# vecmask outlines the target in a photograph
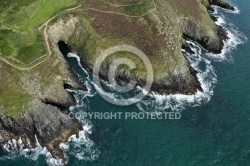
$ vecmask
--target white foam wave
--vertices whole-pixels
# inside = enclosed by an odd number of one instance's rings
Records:
[[[66,143],[61,143],[59,146],[66,154],[74,156],[79,160],[84,160],[89,161],[96,160],[99,156],[100,152],[93,141],[88,136],[92,134],[93,126],[90,120],[86,119],[82,119],[85,117],[83,117],[80,119],[83,125],[83,131],[80,131],[78,135],[74,135],[70,137]],[[71,113],[72,112],[77,112],[80,110],[86,110],[89,108],[87,99],[87,95],[83,92],[79,91],[75,91],[77,92],[75,97],[78,101],[77,105],[70,108]]]
[[[215,5],[212,5],[212,7],[215,11],[214,15],[215,14],[219,14],[217,13],[224,11],[222,12],[236,14],[240,14],[240,10],[236,4],[232,2],[228,2],[235,8],[235,10],[231,10],[225,9]]]
[[[81,61],[80,57],[76,54],[72,53],[69,53],[67,56],[70,58],[76,58],[76,59],[78,63],[78,64],[82,70],[86,75],[88,77],[85,77],[86,81],[85,80],[85,84],[87,87],[88,91],[89,92],[85,93],[85,97],[92,97],[96,95],[96,93],[94,87],[93,88],[94,84],[92,80],[91,81],[90,75],[86,69],[81,65]]]
[[[193,95],[184,95],[180,94],[174,95],[161,95],[154,93],[149,94],[146,99],[137,104],[138,108],[142,111],[147,111],[151,110],[156,111],[160,111],[168,109],[173,110],[184,110],[187,106],[191,107],[195,107],[207,102],[210,100],[214,93],[214,87],[217,82],[217,77],[211,60],[223,60],[232,61],[232,57],[228,54],[240,44],[244,43],[246,37],[234,26],[226,21],[224,16],[219,12],[220,8],[214,7],[215,10],[213,14],[218,18],[217,24],[227,28],[228,35],[230,39],[226,42],[221,54],[217,55],[209,54],[205,52],[195,43],[191,41],[187,41],[193,51],[195,52],[196,56],[185,53],[193,68],[198,71],[197,76],[202,85],[203,92],[199,91]],[[92,133],[93,126],[90,122],[86,120],[83,127],[85,129],[79,133],[79,137],[73,136],[69,138],[69,143],[60,143],[60,148],[64,150],[65,153],[73,155],[80,160],[95,160],[100,155],[100,151],[96,148],[94,142],[87,136]],[[58,166],[63,165],[63,161],[52,157],[51,153],[45,148],[41,146],[37,139],[35,148],[31,148],[30,141],[27,139],[28,148],[24,148],[21,138],[18,140],[11,140],[2,147],[10,154],[0,158],[1,160],[23,156],[32,160],[37,160],[40,155],[44,155],[49,166]],[[88,92],[74,91],[70,91],[75,93],[78,103],[76,107],[70,107],[71,112],[77,107],[79,108],[85,107],[82,98],[95,96],[96,93],[93,87],[97,88],[93,83],[88,72],[83,68],[80,61],[80,57],[75,54],[69,53],[67,57],[76,58],[79,65],[87,76],[86,84],[88,88]],[[238,10],[232,13],[240,13],[240,11]],[[113,94],[109,94],[109,97],[114,97]],[[0,141],[3,139],[0,136]]]
[[[198,72],[197,76],[202,86],[203,92],[198,91],[195,95],[184,95],[180,94],[176,95],[161,95],[154,93],[150,94],[149,97],[137,104],[138,108],[142,111],[160,111],[168,109],[173,110],[182,110],[189,106],[190,107],[195,107],[207,102],[210,100],[214,93],[214,87],[217,82],[217,78],[214,67],[212,65],[212,60],[221,61],[233,61],[232,56],[230,56],[231,51],[236,48],[240,44],[245,42],[246,38],[235,26],[231,24],[226,21],[221,8],[217,7],[214,7],[213,15],[217,17],[218,19],[215,24],[225,27],[227,31],[228,35],[230,39],[226,42],[221,54],[214,54],[208,53],[196,43],[191,41],[187,41],[193,51],[195,52],[195,56],[185,53],[186,56],[190,62],[192,67]],[[239,9],[236,11],[230,11],[233,13],[240,13]]]
[[[144,100],[137,104],[138,108],[141,110],[147,110],[158,109],[162,110],[166,109],[177,110],[181,110],[186,108],[187,105],[192,107],[201,105],[203,103],[208,102],[211,98],[214,92],[213,90],[215,85],[217,81],[217,77],[211,60],[222,61],[232,61],[232,57],[228,54],[240,44],[244,43],[246,38],[239,31],[236,27],[231,24],[227,23],[221,11],[222,9],[218,7],[214,7],[213,15],[219,19],[216,22],[216,24],[227,28],[229,39],[225,44],[221,54],[215,54],[208,53],[197,44],[189,40],[188,43],[191,47],[191,49],[195,52],[196,56],[193,56],[186,53],[185,54],[190,62],[192,67],[198,72],[197,77],[200,82],[204,92],[198,92],[194,95],[184,95],[180,94],[176,95],[170,95],[166,96],[153,93],[149,95],[149,99]],[[103,94],[101,89],[97,86],[90,80],[88,75],[87,81],[89,85],[89,91],[93,90],[92,87],[98,90],[104,95],[110,98],[116,99],[118,94],[103,92]],[[80,62],[80,58],[75,54],[69,54],[68,56],[77,58],[78,62],[82,69],[86,72],[86,70],[81,66]],[[108,86],[112,92],[112,86],[106,83],[104,83],[107,88]],[[203,71],[200,66],[202,66],[203,64]],[[238,12],[233,13],[239,13],[239,9]]]
[[[25,145],[23,143],[21,138],[20,138],[17,140],[13,139],[8,141],[8,143],[4,145],[3,146],[4,149],[8,154],[0,158],[0,160],[10,159],[14,159],[19,157],[23,157],[36,161],[40,155],[42,155],[46,157],[47,164],[50,166],[63,166],[64,164],[62,160],[54,158],[51,154],[47,149],[47,148],[41,146],[39,142],[36,137],[36,144],[35,142],[36,147],[35,148],[31,148],[30,141],[28,138],[26,141],[26,146],[28,146],[28,148],[24,148]]]
[[[226,21],[226,20],[223,14],[222,9],[216,6],[214,6],[214,11],[212,14],[218,18],[218,20],[216,22],[217,25],[224,27],[228,35],[229,39],[224,43],[224,47],[221,54],[207,54],[215,60],[222,61],[227,61],[232,62],[233,60],[232,56],[230,56],[230,52],[235,49],[236,49],[238,45],[243,44],[247,39],[244,34],[241,33],[234,25],[229,22],[231,21]],[[235,10],[237,11],[232,11],[232,13],[239,13],[239,9]],[[230,10],[223,10],[228,12]]]
[[[72,53],[68,53],[67,57],[72,58],[76,58],[78,63],[78,64],[88,77],[89,79],[89,75],[87,71],[85,70],[81,64],[81,60],[80,57],[76,54]]]
[[[64,166],[65,164],[62,159],[58,159],[54,158],[53,157],[50,152],[47,152],[45,156],[46,156],[46,161],[49,166]]]
[[[218,17],[215,23],[218,25],[221,25],[222,26],[226,23],[224,18],[222,17]]]
[[[93,160],[97,159],[100,153],[97,148],[96,149],[94,142],[87,135],[92,134],[92,130],[93,126],[89,120],[85,119],[81,119],[82,123],[84,124],[83,127],[83,131],[79,131],[78,137],[74,135],[70,137],[67,143],[62,143],[61,142],[60,147],[65,153],[70,154],[76,157],[77,159],[82,160]],[[77,105],[75,106],[70,107],[70,112],[75,112],[79,110],[85,110],[84,108],[88,107],[86,101],[87,97],[93,97],[97,94],[96,93],[94,86],[95,86],[90,77],[90,75],[87,70],[85,70],[81,64],[81,62],[80,58],[77,54],[69,53],[67,56],[70,58],[76,58],[78,62],[78,64],[82,70],[86,75],[85,80],[86,78],[85,85],[87,86],[88,92],[87,92],[72,90],[71,91],[74,95],[77,100]]]
[[[13,139],[8,141],[8,143],[2,146],[8,154],[0,158],[0,160],[11,159],[18,157],[23,157],[27,158],[31,160],[37,160],[40,155],[46,156],[46,161],[49,166],[61,166],[65,165],[62,159],[54,158],[50,152],[44,147],[42,147],[36,136],[36,147],[32,149],[29,138],[26,141],[26,146],[29,148],[25,148],[21,138],[18,140]],[[92,124],[86,120],[83,127],[85,129],[79,133],[79,137],[76,137],[76,135],[71,136],[68,143],[61,143],[59,147],[66,153],[72,154],[76,156],[80,160],[93,160],[97,159],[100,153],[97,148],[94,148],[94,142],[87,136],[92,133]],[[87,75],[87,79],[86,84],[89,92],[77,91],[68,89],[66,90],[74,94],[77,100],[77,106],[70,107],[70,112],[77,108],[81,108],[86,107],[85,103],[83,100],[87,97],[92,97],[97,93],[93,91],[93,86],[88,73],[82,66],[80,61],[80,57],[75,54],[69,53],[68,57],[77,59],[79,65],[85,73]],[[0,141],[3,139],[0,135]],[[67,158],[67,154],[65,154],[66,160]],[[70,148],[71,145],[74,148]]]
[[[83,131],[80,131],[79,133],[79,137],[78,137],[75,135],[74,135],[69,138],[69,142],[60,144],[60,148],[62,149],[69,154],[70,154],[76,157],[77,159],[82,160],[91,161],[95,160],[99,157],[100,151],[96,148],[94,142],[87,136],[90,134],[92,134],[92,124],[86,121],[84,126],[83,127]]]
[[[209,101],[214,92],[213,93],[213,89],[217,81],[217,80],[214,68],[211,63],[211,61],[205,58],[204,55],[205,52],[202,49],[197,43],[191,41],[187,41],[191,48],[195,53],[195,56],[185,52],[184,53],[190,62],[192,67],[197,71],[198,71],[197,77],[201,84],[203,91],[204,92],[198,91],[196,94],[192,95],[174,94],[176,95],[160,95],[156,93],[151,93],[147,99],[142,101],[141,102],[137,104],[138,108],[143,111],[157,111],[170,110],[177,111],[185,109],[188,106],[193,107],[198,106],[204,103]]]
[[[0,158],[0,160],[10,159],[14,159],[18,157],[24,157],[35,161],[39,158],[38,157],[42,155],[45,156],[47,164],[50,166],[64,166],[65,164],[62,159],[54,158],[51,153],[47,150],[47,148],[41,146],[39,142],[36,137],[36,147],[34,148],[24,148],[23,149],[24,145],[21,139],[21,138],[18,140],[14,140],[16,139],[9,140],[7,144],[3,145],[3,147],[6,151],[9,154]],[[84,130],[80,132],[79,133],[79,137],[76,137],[76,135],[71,136],[68,143],[61,143],[59,147],[65,152],[69,152],[69,154],[73,154],[80,160],[94,160],[98,158],[100,153],[97,149],[92,150],[94,149],[91,148],[95,145],[93,141],[89,139],[88,134],[92,134],[92,125],[88,123],[85,123],[87,124],[83,126]],[[70,144],[75,148],[71,149],[69,148]],[[27,141],[28,145],[30,141]]]

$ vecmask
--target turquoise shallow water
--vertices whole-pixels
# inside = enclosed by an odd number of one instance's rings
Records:
[[[182,120],[176,120],[91,120],[92,132],[88,137],[94,145],[82,145],[78,148],[76,143],[70,144],[67,154],[69,157],[69,165],[100,166],[170,166],[202,166],[206,165],[221,166],[250,166],[250,64],[250,41],[246,40],[244,44],[240,45],[225,56],[230,60],[217,60],[213,58],[209,58],[217,76],[217,83],[215,84],[214,93],[210,101],[197,107],[188,107],[182,111]],[[130,111],[139,112],[138,106],[121,107],[115,106],[106,102],[98,95],[83,98],[83,95],[78,94],[78,98],[82,100],[85,104],[73,109],[75,112],[83,110],[89,112],[93,111],[100,112],[121,112]],[[225,21],[233,24],[242,33],[250,40],[250,4],[245,1],[231,1],[237,5],[240,10],[240,14],[223,13]],[[0,166],[17,165],[47,165],[43,154],[36,160],[31,160],[21,156],[9,159],[0,159]],[[86,76],[75,60],[71,60],[71,63],[82,77],[86,79]],[[86,153],[77,156],[80,151]]]

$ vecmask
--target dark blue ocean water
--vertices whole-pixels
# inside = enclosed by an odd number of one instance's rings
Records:
[[[198,66],[203,72],[210,66],[210,71],[203,80],[208,82],[214,80],[210,88],[210,97],[204,98],[203,103],[199,106],[193,107],[198,101],[191,104],[184,104],[185,109],[181,110],[182,116],[181,120],[127,120],[123,119],[117,120],[90,120],[86,119],[84,122],[90,126],[91,133],[86,135],[80,140],[74,141],[64,146],[68,148],[66,153],[69,158],[69,165],[98,166],[188,166],[202,166],[206,165],[221,166],[250,166],[250,59],[250,41],[245,39],[242,35],[250,39],[250,4],[246,1],[232,1],[240,10],[239,14],[231,13],[220,10],[225,21],[225,27],[234,32],[237,39],[245,42],[219,58],[215,58],[211,56],[203,55],[210,64],[206,66],[206,61],[201,61]],[[122,112],[131,111],[135,112],[146,111],[158,111],[162,109],[166,103],[162,105],[155,105],[150,102],[146,108],[145,104],[122,107],[116,106],[106,102],[98,94],[87,96],[79,93],[75,95],[79,100],[79,107],[70,109],[74,112],[84,111],[89,112]],[[42,166],[47,164],[45,155],[33,154],[31,158],[38,156],[37,160],[28,159],[20,154],[17,158],[12,155],[5,155],[0,161],[0,166],[17,165],[32,165]],[[76,60],[72,59],[70,61],[79,75],[86,81],[86,75],[79,66]],[[171,101],[171,105],[176,105],[175,101]],[[171,109],[166,109],[163,111],[168,111]]]

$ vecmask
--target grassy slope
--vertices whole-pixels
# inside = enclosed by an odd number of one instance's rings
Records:
[[[160,80],[168,71],[171,75],[176,68],[180,69],[184,62],[184,59],[181,55],[181,49],[180,40],[182,36],[181,28],[178,22],[178,17],[188,17],[192,19],[209,30],[214,27],[214,23],[208,16],[204,7],[201,3],[194,1],[191,5],[189,0],[188,2],[181,0],[170,0],[166,1],[160,0],[155,0],[158,9],[153,11],[154,7],[152,0],[143,0],[141,4],[122,7],[110,7],[105,9],[104,4],[100,7],[103,12],[96,11],[94,10],[82,12],[74,12],[82,18],[82,25],[78,25],[78,29],[72,37],[71,39],[71,43],[81,49],[81,51],[86,59],[93,64],[100,53],[100,50],[104,50],[119,43],[134,45],[145,52],[149,56],[154,68],[156,79]],[[137,69],[137,74],[144,76],[145,74],[145,68]],[[160,24],[168,28],[163,30],[161,26],[157,25],[157,21],[161,22]],[[113,14],[107,13],[104,11],[114,11],[121,14]],[[100,11],[99,7],[92,0],[92,4]],[[157,14],[158,18],[153,18],[152,13]],[[161,29],[165,34],[162,35],[157,29]],[[166,48],[167,44],[172,46],[170,48]],[[167,53],[165,56],[160,51]],[[162,12],[164,16],[159,13],[156,12]],[[76,34],[81,34],[82,38]],[[140,63],[135,58],[134,61]],[[161,45],[157,42],[162,42],[162,45]],[[165,21],[170,23],[166,24],[165,25]],[[138,16],[136,17],[128,17],[130,16]],[[79,30],[84,27],[86,29]],[[127,0],[123,3],[126,4]]]
[[[18,1],[14,0],[6,2],[5,0],[1,0],[0,3],[1,12],[0,19],[0,36],[1,40],[0,45],[0,52],[1,56],[10,57],[17,59],[21,63],[28,65],[29,64],[38,58],[43,56],[47,53],[47,49],[44,43],[41,31],[38,31],[38,27],[48,20],[53,16],[58,13],[64,9],[76,4],[77,0],[57,0],[56,2],[51,0],[37,0],[33,1],[29,0],[20,0]]]
[[[48,95],[48,97],[57,99],[63,96],[60,95],[67,95],[63,88],[63,80],[69,80],[68,76],[65,71],[66,69],[62,67],[62,62],[58,59],[56,54],[52,54],[48,60],[44,61],[42,65],[27,71],[21,71],[10,66],[1,61],[0,62],[0,107],[3,106],[7,113],[13,116],[17,116],[21,112],[27,111],[27,106],[28,102],[34,98],[40,98],[41,96]],[[51,93],[55,94],[51,96],[47,93],[49,88],[51,92],[51,90],[57,89]]]
[[[159,78],[167,72],[171,74],[177,69],[183,65],[184,59],[181,55],[181,46],[179,41],[182,34],[177,21],[179,16],[190,17],[209,29],[210,25],[213,26],[210,18],[205,14],[201,14],[197,16],[197,12],[190,9],[188,3],[183,0],[171,0],[167,1],[159,0],[155,0],[159,11],[153,11],[156,13],[144,15],[154,7],[151,0],[145,0],[140,4],[136,5],[119,7],[110,5],[102,1],[94,0],[84,0],[80,1],[74,0],[57,0],[56,2],[51,0],[9,0],[11,1],[0,0],[0,50],[1,56],[11,57],[17,60],[19,64],[27,65],[48,52],[44,42],[43,33],[37,29],[40,26],[56,14],[67,8],[81,4],[83,11],[79,10],[72,12],[81,18],[81,23],[80,27],[84,27],[86,29],[79,29],[81,36],[77,36],[76,33],[71,37],[71,43],[75,44],[84,54],[85,58],[94,63],[97,56],[100,50],[106,49],[119,43],[135,45],[147,53],[152,62],[157,77]],[[0,97],[0,106],[3,105],[8,112],[15,115],[24,110],[28,100],[36,95],[32,95],[20,85],[20,79],[25,72],[22,72],[5,65],[0,60],[0,71],[0,81],[2,84],[0,87],[1,96]],[[47,65],[52,58],[38,67],[27,72],[32,75],[39,73],[41,82],[41,90],[48,86],[57,82],[54,78],[63,74],[59,70],[60,66]],[[105,0],[107,2],[125,5],[141,1],[135,0],[121,1],[119,0]],[[157,28],[161,29],[160,25],[157,25],[157,21],[162,22],[164,27],[168,27],[167,34],[159,35]],[[133,71],[141,75],[145,75],[145,70],[141,65],[139,60],[135,58],[134,61],[140,66],[141,70]],[[158,56],[152,54],[152,49],[156,48],[160,51],[164,50],[165,55],[159,53]],[[198,3],[193,7],[200,11],[204,12],[205,8]],[[97,21],[93,20],[94,17],[101,18],[105,17],[107,19]],[[107,30],[105,33],[100,29],[96,28],[100,26]],[[66,14],[62,14],[58,17],[65,18]],[[131,56],[128,54],[121,54],[118,56]],[[164,35],[168,35],[167,39],[163,39]],[[104,13],[95,11],[101,9]],[[116,23],[120,21],[121,27]],[[119,13],[121,14],[112,14],[112,12]],[[157,12],[163,13],[164,17]],[[4,75],[3,70],[8,72]],[[165,26],[166,18],[168,22]],[[158,42],[163,42],[161,46]],[[156,15],[161,17],[154,18]],[[138,16],[133,18],[129,16]],[[6,78],[6,75],[11,77]],[[88,8],[93,10],[86,10]]]
[[[104,0],[107,2],[118,5],[129,5],[136,4],[141,2],[141,0]]]
[[[130,15],[142,15],[148,11],[150,4],[151,0],[143,0],[142,3],[135,5],[128,6],[124,8],[125,13],[129,14]]]
[[[29,100],[31,96],[26,93],[28,92],[23,91],[19,83],[18,71],[17,71],[13,68],[0,62],[1,67],[0,70],[1,70],[0,75],[0,82],[1,80],[0,91],[1,94],[0,99],[0,105],[2,105],[3,106],[5,110],[7,110],[10,115],[16,115],[20,113],[20,111],[23,111],[23,107],[26,105]]]
[[[30,63],[38,58],[47,54],[47,49],[44,42],[42,31],[38,31],[38,27],[62,10],[76,4],[76,0],[57,0],[56,2],[51,0],[10,0],[11,1],[0,0],[0,56],[15,58],[17,64],[25,65]],[[22,111],[26,111],[27,104],[30,99],[36,97],[37,94],[33,94],[31,89],[25,89],[25,86],[21,80],[24,75],[30,75],[30,78],[26,80],[28,82],[32,80],[38,73],[40,82],[39,83],[41,94],[42,94],[43,89],[51,85],[61,84],[55,78],[64,74],[59,70],[60,66],[54,66],[48,63],[55,61],[55,57],[51,58],[44,62],[42,68],[38,67],[28,71],[20,71],[0,61],[0,103],[9,114],[13,116],[17,115]]]

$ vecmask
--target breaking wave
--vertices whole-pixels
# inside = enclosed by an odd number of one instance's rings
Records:
[[[60,166],[64,165],[62,159],[58,159],[54,158],[51,154],[47,149],[47,148],[41,146],[36,137],[36,141],[35,148],[32,148],[29,139],[25,140],[28,142],[26,144],[27,148],[24,148],[24,145],[20,137],[19,141],[14,139],[10,140],[4,146],[3,144],[3,148],[7,153],[6,155],[0,158],[0,162],[2,160],[10,159],[14,159],[18,157],[24,157],[31,160],[37,161],[40,156],[45,156],[47,164],[50,166]]]
[[[214,88],[217,82],[217,78],[215,69],[212,65],[213,61],[220,61],[233,62],[233,59],[230,53],[240,44],[244,43],[247,39],[236,27],[228,22],[221,11],[229,12],[218,7],[214,7],[213,15],[218,17],[217,24],[226,28],[228,35],[230,39],[226,42],[221,54],[217,55],[206,52],[200,45],[192,41],[187,41],[191,48],[196,54],[192,55],[183,50],[183,53],[190,62],[192,67],[198,72],[197,76],[203,89],[203,92],[199,91],[193,95],[184,95],[180,94],[174,95],[161,95],[154,93],[149,94],[148,96],[136,105],[141,111],[158,111],[169,110],[178,111],[183,110],[188,107],[197,107],[204,103],[209,102],[214,93]],[[64,151],[66,155],[74,155],[79,160],[85,160],[90,161],[95,160],[100,156],[100,152],[88,135],[92,134],[93,124],[88,120],[86,119],[82,121],[84,130],[79,133],[79,138],[74,135],[70,137],[67,143],[63,143],[59,146]],[[0,160],[10,159],[21,156],[33,160],[37,160],[40,155],[44,155],[49,166],[58,166],[63,165],[63,160],[54,158],[46,148],[41,146],[37,140],[35,149],[30,147],[25,149],[21,139],[17,140],[12,140],[5,144],[4,148],[8,154],[0,158]],[[78,105],[70,108],[70,111],[75,112],[82,110],[89,109],[87,97],[93,97],[97,94],[90,73],[82,67],[79,56],[71,53],[67,56],[76,59],[80,68],[84,71],[84,79],[88,89],[88,92],[77,91],[69,90],[75,95]],[[237,12],[231,12],[237,14],[241,12],[237,8]],[[112,89],[108,84],[106,87]],[[13,150],[9,151],[10,146]]]
[[[75,155],[77,159],[82,160],[89,161],[96,160],[99,156],[100,152],[93,141],[89,137],[92,133],[93,124],[89,120],[85,119],[81,119],[83,126],[83,131],[79,131],[78,138],[75,134],[69,138],[67,143],[61,143],[59,146],[63,151],[66,158],[68,161],[68,155]],[[13,159],[20,157],[24,157],[31,160],[37,161],[40,156],[45,157],[46,161],[49,166],[61,166],[65,165],[64,161],[61,159],[53,157],[46,147],[42,147],[36,137],[36,147],[33,149],[28,138],[26,141],[27,148],[23,148],[25,147],[20,137],[19,141],[14,139],[7,141],[9,142],[2,146],[6,153],[3,157],[0,157],[0,160]],[[88,103],[84,99],[87,97],[92,97],[94,94],[82,92],[83,91],[78,91],[68,90],[72,92],[77,100],[77,105],[70,108],[70,112],[75,112],[86,109]],[[1,136],[0,139],[1,141]]]
[[[218,19],[216,22],[217,25],[224,27],[228,34],[229,40],[224,43],[225,44],[221,54],[215,54],[209,53],[205,50],[198,44],[192,41],[187,41],[192,50],[195,52],[195,55],[191,55],[184,50],[183,51],[184,56],[190,61],[191,65],[198,73],[197,75],[202,87],[204,91],[202,92],[198,91],[195,95],[184,95],[180,94],[174,95],[161,95],[154,93],[151,94],[145,99],[136,105],[142,111],[162,111],[167,109],[174,111],[179,111],[184,109],[188,107],[195,107],[210,101],[210,100],[214,93],[214,88],[217,82],[217,78],[215,70],[212,64],[213,61],[229,62],[233,62],[233,58],[230,53],[235,49],[236,49],[238,45],[243,44],[247,39],[239,30],[236,26],[230,23],[224,18],[223,12],[228,12],[238,14],[240,13],[239,9],[236,7],[237,11],[233,11],[223,10],[221,7],[213,6],[214,10],[213,15]]]
[[[181,94],[171,95],[160,95],[156,93],[152,93],[147,96],[141,101],[135,105],[142,111],[157,111],[170,110],[177,111],[182,110],[188,107],[195,107],[210,101],[210,100],[214,93],[214,88],[217,82],[217,78],[215,69],[212,65],[213,61],[229,62],[233,62],[233,59],[230,53],[240,44],[242,44],[247,40],[245,36],[239,31],[237,27],[227,21],[222,13],[228,12],[236,14],[240,13],[239,9],[236,7],[237,11],[229,11],[213,5],[214,10],[211,14],[218,18],[216,22],[217,25],[224,27],[228,34],[229,39],[224,43],[224,47],[221,54],[215,54],[209,53],[204,49],[197,43],[190,40],[187,42],[191,48],[195,53],[195,55],[191,55],[183,49],[184,56],[190,61],[192,67],[198,72],[197,76],[202,86],[203,92],[199,91],[193,95],[185,95]],[[102,81],[103,85],[109,93],[103,92],[105,95],[109,95],[109,97],[114,99],[119,98],[125,97],[117,93],[113,93],[113,87],[106,82]],[[86,84],[87,84],[89,89],[89,93],[91,97],[95,96],[96,92],[95,88],[99,88],[93,83],[88,73]],[[80,58],[75,54],[70,54],[67,56],[76,58],[80,66],[85,73],[87,71],[80,65]],[[132,93],[142,90],[139,87]]]

